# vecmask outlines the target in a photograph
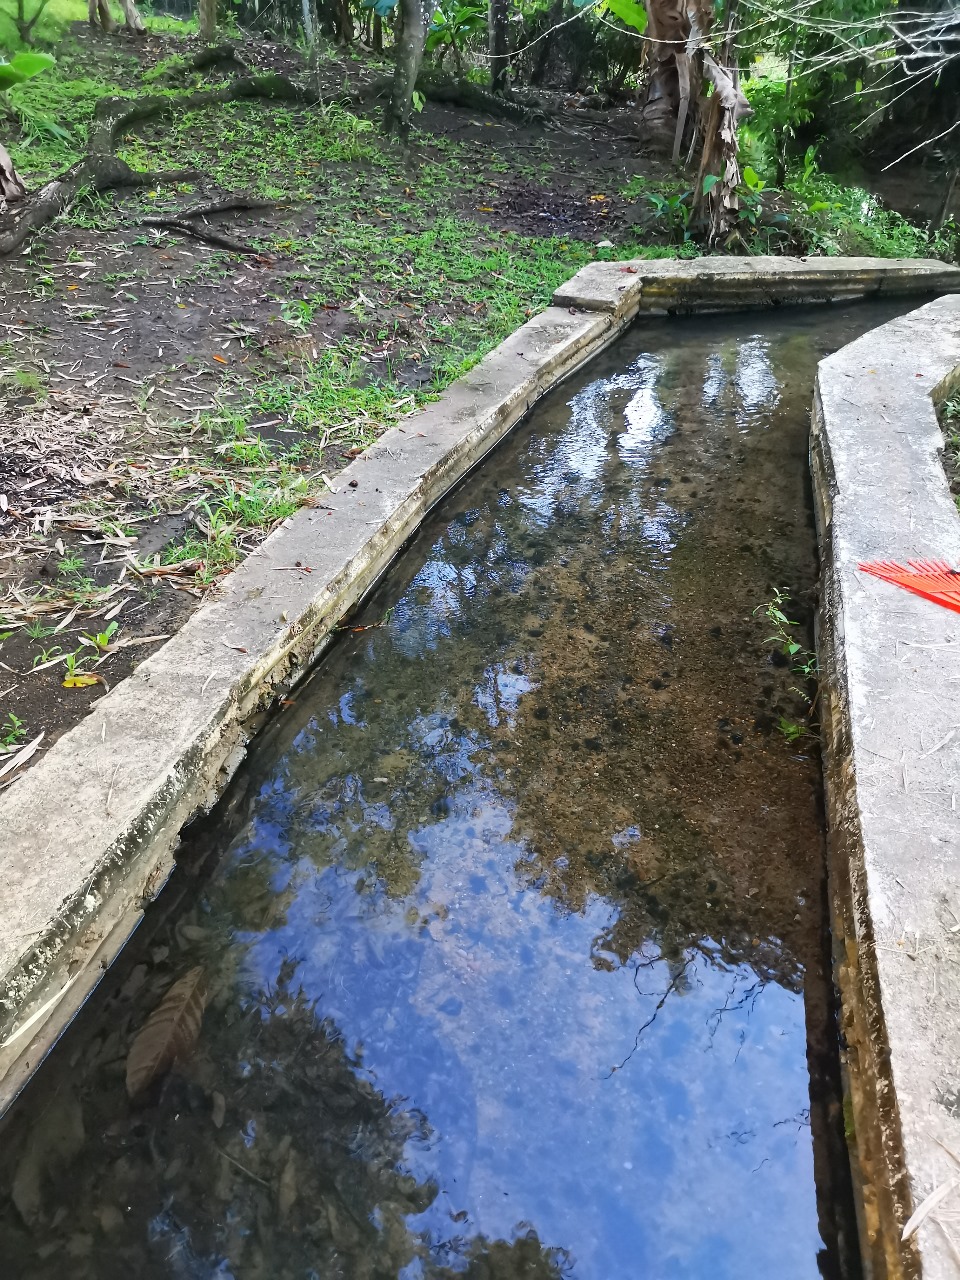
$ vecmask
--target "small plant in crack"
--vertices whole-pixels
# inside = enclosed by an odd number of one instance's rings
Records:
[[[816,652],[808,649],[796,638],[800,623],[790,618],[787,612],[791,599],[788,591],[774,587],[772,599],[755,609],[753,614],[764,616],[771,628],[771,634],[765,638],[765,643],[772,645],[788,662],[792,673],[803,681],[805,686],[793,685],[790,690],[800,698],[805,706],[805,717],[811,717],[816,701],[816,694],[811,697],[809,690],[810,683],[818,680],[818,662]],[[808,735],[814,736],[808,724],[781,714],[776,725],[787,741],[793,743]]]

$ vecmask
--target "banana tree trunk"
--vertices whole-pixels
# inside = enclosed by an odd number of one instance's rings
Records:
[[[714,91],[706,104],[703,125],[704,142],[697,179],[695,212],[706,221],[708,243],[714,245],[734,230],[738,218],[741,172],[738,157],[737,127],[741,119],[753,112],[737,83],[734,71],[729,67],[722,66],[709,54],[703,53],[704,76],[713,86]]]
[[[26,188],[14,167],[11,157],[4,147],[0,143],[0,206],[17,202],[26,196]]]
[[[670,141],[674,162],[678,159],[689,114],[691,101],[698,102],[701,90],[700,65],[696,55],[699,45],[709,32],[712,20],[711,7],[701,0],[646,0],[648,23],[646,34],[649,40],[649,78],[646,99],[641,111],[641,120],[647,132]]]

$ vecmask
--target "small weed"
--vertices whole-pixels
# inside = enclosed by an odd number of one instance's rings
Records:
[[[43,664],[49,663],[53,661],[63,652],[61,646],[53,646],[51,649],[45,649],[41,648],[39,652],[33,659],[32,666],[34,669]]]
[[[85,566],[83,558],[78,555],[69,555],[61,558],[58,562],[58,569],[60,574],[64,576],[70,576],[77,575]]]
[[[81,637],[81,643],[96,649],[98,653],[106,653],[109,649],[114,635],[118,629],[117,621],[112,621],[103,632],[94,634],[83,633]]]
[[[66,678],[74,677],[81,672],[84,666],[92,660],[92,655],[85,653],[83,649],[79,649],[64,658]]]
[[[38,620],[31,623],[24,629],[26,635],[35,640],[41,640],[55,633],[55,628],[44,625],[41,621]]]
[[[23,722],[11,711],[5,720],[0,725],[0,746],[11,748],[15,747],[26,735],[26,728]]]
[[[22,394],[31,395],[38,400],[44,398],[47,392],[47,387],[39,374],[31,371],[19,370],[0,374],[0,393],[7,392],[16,395]]]
[[[818,677],[818,664],[816,652],[806,649],[796,638],[795,631],[800,625],[797,621],[790,619],[786,611],[790,603],[789,593],[779,588],[774,588],[772,599],[754,610],[755,616],[762,614],[771,626],[771,633],[764,642],[773,645],[789,662],[792,673],[801,678],[808,685]],[[780,714],[777,727],[789,743],[811,733],[808,725]],[[791,692],[797,694],[806,706],[808,716],[812,713],[816,698],[810,698],[808,690],[797,686],[791,686]]]

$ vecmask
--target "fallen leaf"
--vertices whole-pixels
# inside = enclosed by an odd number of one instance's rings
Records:
[[[212,359],[222,364],[228,364],[229,362],[226,358],[218,354],[213,354]]]
[[[84,688],[99,684],[106,684],[104,677],[93,673],[79,673],[65,677],[61,685],[65,688]]]
[[[140,1097],[157,1080],[167,1073],[178,1059],[182,1059],[193,1047],[198,1037],[207,995],[204,970],[199,965],[172,985],[159,1005],[148,1018],[131,1045],[126,1064],[126,1084],[128,1095],[133,1099]]]
[[[214,1126],[218,1129],[222,1128],[226,1114],[226,1102],[223,1094],[215,1090],[212,1094],[212,1109],[211,1116]]]
[[[297,1199],[298,1187],[294,1154],[291,1150],[283,1169],[279,1181],[277,1201],[278,1212],[281,1220],[286,1220]]]
[[[906,1241],[917,1231],[925,1220],[942,1201],[955,1189],[960,1185],[960,1179],[954,1178],[941,1185],[926,1197],[914,1212],[902,1229],[901,1241]]]
[[[31,1227],[41,1215],[43,1207],[43,1182],[46,1171],[57,1174],[77,1156],[83,1147],[85,1136],[81,1106],[68,1086],[41,1114],[31,1128],[25,1152],[18,1165],[11,1190],[11,1199],[26,1224]]]

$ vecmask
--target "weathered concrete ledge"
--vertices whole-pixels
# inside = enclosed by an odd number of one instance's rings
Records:
[[[554,294],[554,305],[605,311],[618,315],[625,311],[659,314],[737,310],[794,303],[810,303],[923,292],[932,294],[957,291],[960,269],[932,260],[853,258],[784,258],[762,256],[747,258],[706,257],[695,259],[636,260],[629,263],[590,263]]]
[[[336,624],[376,580],[431,507],[488,451],[541,395],[616,337],[643,307],[666,311],[868,296],[879,293],[960,289],[960,272],[935,263],[832,259],[809,263],[772,258],[591,264],[556,294],[555,305],[525,325],[425,411],[385,435],[342,474],[326,508],[303,509],[242,565],[174,638],[92,708],[91,714],[0,797],[0,1112],[10,1102],[115,956],[169,872],[181,829],[193,815],[211,806],[243,758],[251,717],[296,684],[325,647]]]
[[[845,1062],[856,1134],[854,1170],[860,1184],[861,1242],[871,1280],[960,1277],[960,810],[960,615],[858,571],[859,562],[940,558],[960,566],[960,521],[939,457],[943,444],[933,403],[956,381],[960,354],[960,297],[939,299],[862,337],[820,364],[815,398],[812,459],[823,570],[818,636],[836,974],[841,993]],[[904,1224],[931,1193],[952,1183],[954,1187],[909,1241],[901,1241]]]

